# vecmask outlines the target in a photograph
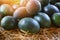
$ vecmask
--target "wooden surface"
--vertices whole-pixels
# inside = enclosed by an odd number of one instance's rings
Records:
[[[39,33],[35,34],[25,34],[21,32],[17,29],[8,31],[3,29],[3,28],[0,27],[0,40],[60,40],[60,28],[53,28],[51,25],[51,28],[41,28]]]

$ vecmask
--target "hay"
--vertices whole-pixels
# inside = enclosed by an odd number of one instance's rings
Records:
[[[12,30],[8,31],[3,29],[4,28],[0,27],[0,40],[60,40],[60,28],[41,28],[39,33],[35,34],[26,34],[21,32],[17,29]]]

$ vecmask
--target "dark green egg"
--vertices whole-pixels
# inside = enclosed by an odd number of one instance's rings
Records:
[[[55,3],[55,7],[56,5],[60,10],[60,2],[56,2],[58,3]]]
[[[22,31],[22,32],[25,31],[25,32],[30,33],[38,33],[40,29],[40,27],[39,23],[35,20],[31,18],[24,18],[20,20],[18,24],[19,29],[24,31]]]
[[[52,16],[53,23],[58,27],[60,27],[60,13],[54,13]]]
[[[50,27],[51,23],[50,17],[46,14],[44,13],[38,13],[38,15],[33,18],[38,21],[40,23],[41,27]]]
[[[46,13],[50,16],[55,13],[59,13],[59,10],[56,6],[49,4],[48,5],[44,7],[44,12]]]
[[[2,18],[1,23],[1,27],[2,27],[7,30],[9,30],[13,29],[17,27],[16,24],[17,26],[15,19],[11,16],[4,16],[6,17]]]

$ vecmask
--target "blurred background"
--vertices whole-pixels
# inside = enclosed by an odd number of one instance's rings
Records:
[[[0,0],[0,4],[5,4],[3,3],[12,5],[15,4],[19,4],[20,0]]]

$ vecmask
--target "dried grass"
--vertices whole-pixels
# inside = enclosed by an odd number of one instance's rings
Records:
[[[0,27],[0,40],[60,40],[60,28],[41,28],[39,33],[35,34],[26,34],[21,32],[17,29],[8,31],[3,29],[3,28]]]

